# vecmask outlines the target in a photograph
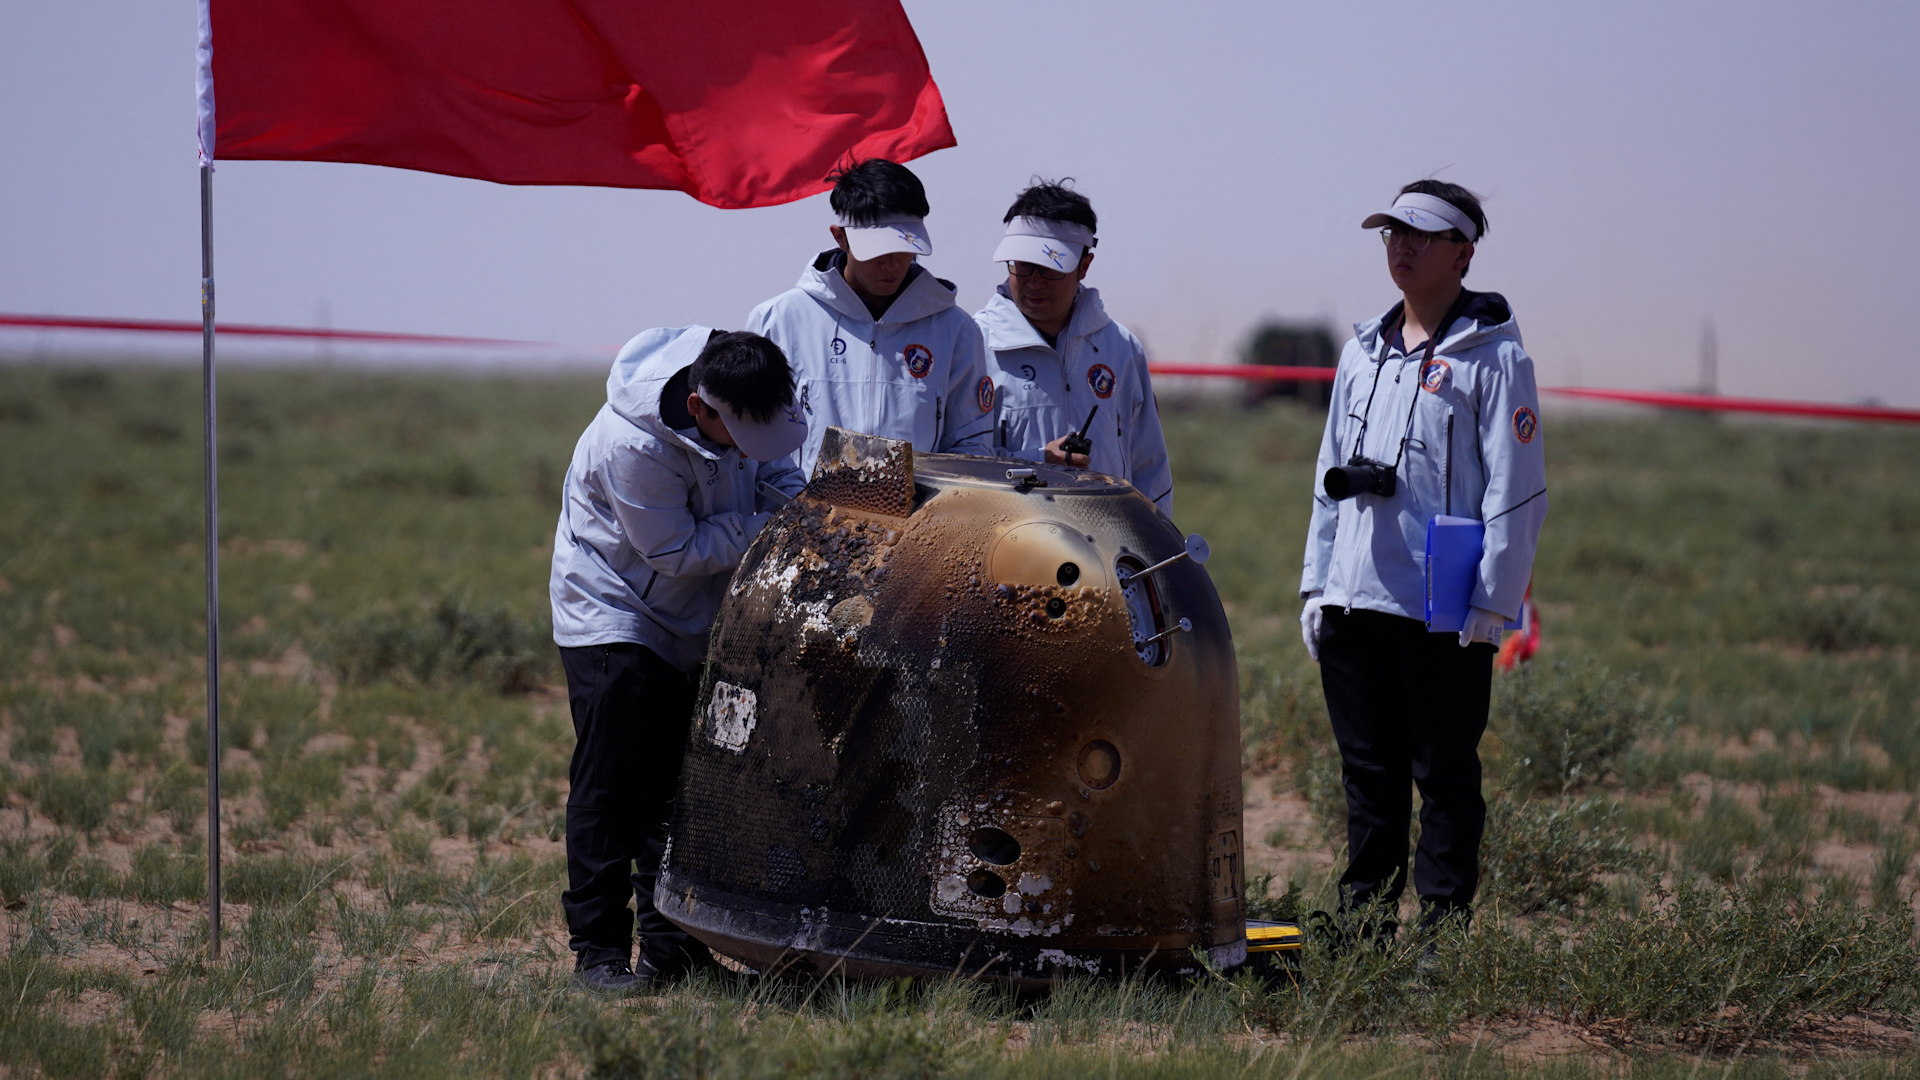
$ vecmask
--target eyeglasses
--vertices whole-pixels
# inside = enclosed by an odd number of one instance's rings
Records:
[[[1385,226],[1378,231],[1384,245],[1391,247],[1398,243],[1406,246],[1416,253],[1423,252],[1437,239],[1444,239],[1450,242],[1466,242],[1453,232],[1445,233],[1432,233],[1400,226]]]
[[[1044,281],[1061,281],[1068,275],[1067,271],[1055,270],[1030,263],[1017,261],[1009,261],[1007,265],[1009,273],[1014,277],[1025,278],[1038,274]]]

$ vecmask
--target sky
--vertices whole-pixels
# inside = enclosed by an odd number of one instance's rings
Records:
[[[1436,175],[1482,193],[1490,224],[1467,283],[1509,298],[1543,384],[1682,390],[1696,385],[1703,328],[1715,328],[1721,393],[1920,406],[1907,322],[1920,225],[1907,185],[1920,176],[1920,5],[1905,3],[1347,3],[907,2],[960,143],[911,163],[930,191],[933,272],[959,283],[961,304],[977,310],[1003,272],[989,260],[1006,206],[1031,177],[1071,177],[1099,211],[1101,244],[1088,282],[1159,361],[1226,362],[1263,318],[1327,321],[1342,336],[1395,301],[1380,242],[1358,226],[1409,180]],[[222,320],[611,344],[653,325],[738,325],[754,304],[786,288],[828,240],[826,196],[757,211],[717,211],[676,192],[513,187],[361,165],[223,162],[215,179],[217,273]],[[198,202],[193,103],[195,11],[186,0],[65,0],[13,6],[0,60],[0,312],[198,319]]]

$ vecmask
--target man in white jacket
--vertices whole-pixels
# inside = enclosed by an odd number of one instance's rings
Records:
[[[1429,180],[1407,185],[1389,209],[1362,222],[1385,240],[1389,271],[1403,298],[1382,317],[1357,326],[1340,359],[1322,444],[1301,585],[1303,639],[1320,668],[1330,720],[1341,754],[1348,809],[1349,864],[1341,880],[1346,905],[1397,904],[1407,880],[1407,845],[1412,786],[1422,792],[1421,833],[1412,873],[1424,925],[1471,914],[1485,814],[1477,745],[1487,723],[1493,660],[1501,626],[1520,612],[1547,507],[1543,445],[1533,367],[1507,302],[1499,294],[1465,291],[1462,282],[1487,223],[1477,197],[1459,185]],[[1484,540],[1465,627],[1456,634],[1427,632],[1424,549],[1429,521],[1438,514],[1482,520]]]
[[[1023,190],[1005,214],[1006,231],[992,258],[1007,265],[1008,277],[976,317],[992,356],[989,369],[995,388],[995,449],[1002,456],[1089,468],[1130,482],[1171,517],[1172,476],[1142,344],[1128,330],[1107,315],[1097,290],[1082,283],[1095,257],[1097,218],[1088,198],[1063,184],[1047,180]],[[1091,445],[1086,453],[1070,452],[1066,440],[1083,430]]]
[[[695,696],[695,672],[704,657],[706,636],[732,572],[770,514],[758,490],[763,483],[788,496],[804,486],[790,456],[806,437],[786,357],[762,336],[694,328],[647,330],[621,349],[607,382],[607,401],[580,438],[568,470],[549,580],[554,636],[561,653],[576,735],[566,812],[568,887],[561,898],[576,958],[574,985],[602,993],[628,993],[714,962],[708,952],[654,910],[653,891]],[[636,904],[642,944],[638,965],[633,964],[631,898]]]
[[[978,328],[955,303],[956,287],[929,273],[915,261],[933,251],[924,220],[930,210],[921,181],[902,165],[870,158],[835,174],[830,203],[839,220],[829,230],[837,246],[812,259],[796,286],[753,309],[745,328],[770,338],[786,352],[796,371],[799,401],[810,431],[798,461],[804,474],[811,475],[827,426],[911,442],[917,451],[992,455],[994,385],[986,373],[985,348]]]

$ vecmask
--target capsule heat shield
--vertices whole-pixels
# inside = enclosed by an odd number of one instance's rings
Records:
[[[852,974],[976,973],[1028,983],[1071,972],[1118,973],[1146,965],[1189,967],[1194,946],[1229,964],[1244,957],[1237,675],[1226,618],[1205,570],[1185,559],[1131,582],[1126,575],[1182,551],[1182,537],[1145,497],[1121,480],[1039,465],[1032,480],[1008,481],[1005,460],[911,453],[911,445],[831,430],[812,483],[769,522],[733,578],[714,627],[656,902],[664,914],[715,949],[758,968],[837,969]],[[1192,630],[1143,643],[1186,617]]]

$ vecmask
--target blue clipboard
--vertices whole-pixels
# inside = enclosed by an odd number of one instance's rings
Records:
[[[1426,539],[1426,623],[1430,632],[1458,632],[1464,627],[1484,547],[1484,522],[1468,518],[1437,515],[1429,521]],[[1518,622],[1510,621],[1505,624],[1507,629],[1519,629]]]

